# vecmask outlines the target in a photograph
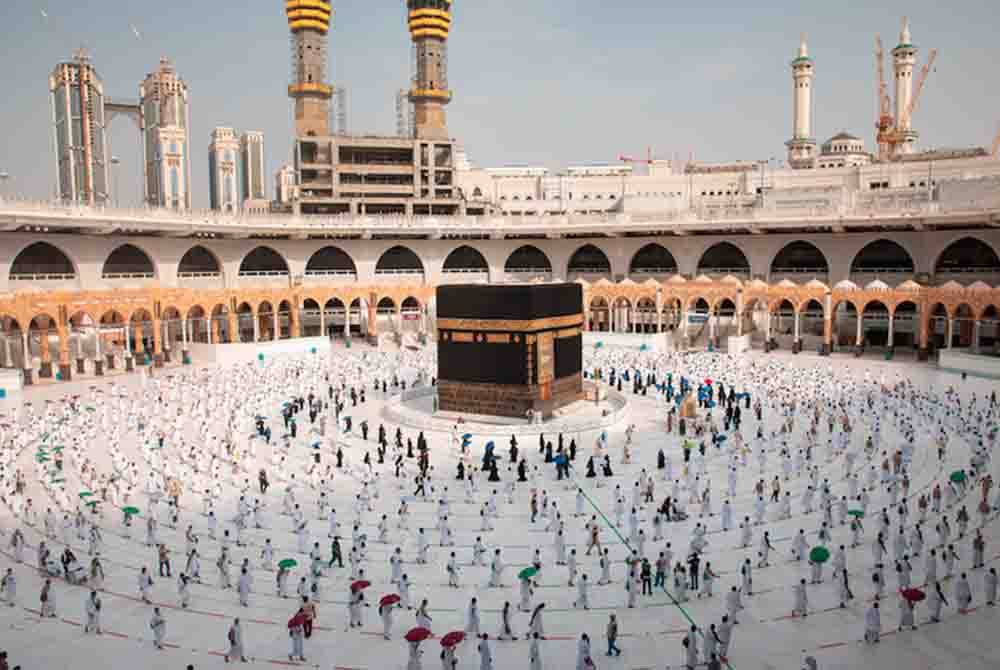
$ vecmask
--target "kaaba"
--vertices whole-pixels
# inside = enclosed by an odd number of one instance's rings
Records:
[[[532,410],[548,418],[556,409],[583,398],[582,365],[582,288],[578,283],[526,285],[454,285],[438,287],[436,292],[438,341],[438,407],[442,411],[481,415],[526,418]]]

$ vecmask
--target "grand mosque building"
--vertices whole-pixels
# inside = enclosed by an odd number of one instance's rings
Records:
[[[583,284],[586,330],[670,333],[676,346],[726,349],[730,337],[747,335],[757,348],[906,352],[924,360],[939,349],[959,348],[982,354],[997,353],[1000,298],[1000,161],[990,149],[920,151],[911,118],[923,81],[914,82],[917,52],[905,25],[891,54],[894,97],[874,147],[846,132],[817,143],[811,117],[814,64],[804,37],[792,62],[793,123],[784,163],[745,161],[718,164],[648,160],[640,172],[630,165],[578,166],[556,172],[536,167],[483,169],[469,165],[460,144],[447,133],[447,41],[452,19],[451,0],[409,0],[407,13],[417,72],[407,98],[413,124],[404,138],[336,134],[329,123],[334,88],[326,82],[326,42],[332,8],[320,0],[286,2],[293,43],[293,81],[287,89],[295,107],[295,180],[288,206],[230,212],[199,212],[189,208],[190,193],[133,210],[114,207],[95,195],[42,202],[0,197],[0,366],[23,370],[26,383],[103,374],[112,369],[183,363],[191,343],[251,342],[314,335],[395,339],[434,337],[434,287],[447,283],[575,280]]]

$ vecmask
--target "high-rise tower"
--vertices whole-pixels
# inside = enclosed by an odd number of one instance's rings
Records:
[[[788,164],[794,168],[812,168],[815,161],[817,144],[812,135],[812,115],[811,98],[814,75],[814,63],[809,55],[804,33],[801,37],[797,56],[791,63],[794,90],[793,103],[793,137],[786,144],[788,151]]]
[[[241,167],[240,142],[233,128],[225,127],[217,127],[213,131],[209,148],[210,205],[213,210],[228,212],[237,212],[241,207]]]
[[[913,73],[916,62],[918,48],[912,44],[908,21],[904,16],[898,45],[892,51],[894,71],[895,97],[895,113],[898,141],[895,148],[895,154],[905,154],[912,153],[919,134],[912,130],[909,115],[909,109],[913,95]]]
[[[140,85],[140,101],[145,122],[144,148],[147,164],[147,201],[151,206],[177,209],[191,209],[190,149],[188,131],[190,125],[188,91],[186,83],[178,76],[168,58],[161,58],[158,69],[148,75]]]
[[[292,65],[291,79],[288,89],[288,96],[294,100],[296,131],[298,137],[330,135],[330,100],[335,89],[326,82],[328,55],[328,34],[332,13],[331,4],[324,0],[286,0],[285,9],[291,35]]]
[[[264,134],[258,130],[244,133],[241,137],[240,141],[243,200],[248,201],[263,201],[266,197],[265,167],[264,154]]]
[[[90,205],[103,204],[108,200],[108,162],[106,158],[106,131],[103,84],[84,50],[80,49],[72,60],[58,64],[51,75],[49,83],[52,104],[59,198]]]
[[[409,30],[413,44],[414,71],[410,98],[414,107],[414,134],[418,139],[448,139],[444,106],[451,101],[451,92],[448,86],[447,42],[452,20],[452,0],[407,0]]]

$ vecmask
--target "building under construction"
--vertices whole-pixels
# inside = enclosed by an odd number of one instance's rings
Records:
[[[337,124],[331,123],[331,101],[336,95],[335,87],[327,82],[328,34],[334,10],[326,0],[287,0],[285,5],[292,46],[292,80],[287,90],[294,103],[296,128],[295,167],[298,179],[297,211],[308,214],[377,214],[442,215],[464,213],[455,178],[455,144],[448,134],[444,108],[452,98],[447,82],[447,42],[451,24],[451,0],[407,0],[408,25],[413,45],[412,83],[405,97],[412,112],[412,124],[406,124],[406,136],[347,135],[343,118]]]

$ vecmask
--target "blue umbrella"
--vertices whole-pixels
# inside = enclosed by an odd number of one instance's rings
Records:
[[[493,449],[495,446],[494,441],[490,440],[492,441],[487,442],[485,446],[486,449]]]
[[[472,434],[467,433],[462,436],[463,441],[467,441],[472,439]]]

